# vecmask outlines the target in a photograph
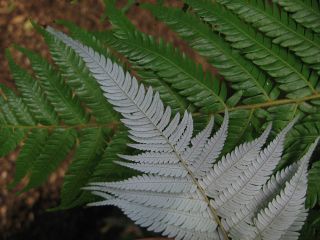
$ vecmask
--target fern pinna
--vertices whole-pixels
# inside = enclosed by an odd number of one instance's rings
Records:
[[[309,159],[320,135],[319,114],[319,66],[320,52],[318,24],[320,18],[319,3],[314,0],[275,1],[241,0],[231,1],[185,0],[183,8],[167,7],[159,1],[157,5],[145,4],[133,8],[144,8],[169,27],[209,64],[213,65],[219,72],[215,75],[206,71],[190,57],[164,40],[156,38],[138,30],[112,0],[105,0],[107,16],[112,28],[98,32],[88,32],[68,21],[56,21],[65,26],[76,41],[52,29],[46,30],[34,24],[48,45],[54,65],[37,54],[20,46],[14,46],[31,61],[32,73],[15,63],[8,49],[6,53],[18,93],[1,84],[0,112],[1,132],[0,153],[3,157],[23,142],[16,164],[16,173],[12,188],[28,175],[30,181],[24,190],[41,185],[52,171],[74,150],[73,160],[65,176],[61,192],[61,203],[56,209],[65,209],[93,202],[92,205],[116,205],[140,225],[172,237],[190,239],[298,239],[301,226],[305,223],[300,239],[316,239],[318,232],[320,193],[318,182],[320,171],[318,158]],[[128,63],[140,82],[150,86],[147,90],[119,66]],[[132,177],[120,182],[106,182],[125,178]],[[309,165],[308,188],[306,178]],[[106,200],[96,202],[101,196]],[[306,221],[308,207],[310,215]],[[82,188],[93,191],[97,196]],[[146,173],[140,177],[137,172]],[[214,127],[217,132],[212,136]]]

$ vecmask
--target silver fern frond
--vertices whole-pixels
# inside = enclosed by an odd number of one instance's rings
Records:
[[[285,136],[297,120],[293,121],[278,134],[274,140],[264,147],[271,129],[271,124],[267,127],[261,136],[251,142],[243,144],[217,161],[227,138],[228,124],[229,119],[227,110],[221,128],[212,136],[213,117],[209,122],[206,128],[193,137],[193,119],[191,114],[186,111],[181,117],[179,113],[171,118],[171,107],[165,107],[157,93],[151,87],[147,89],[128,73],[125,73],[121,67],[88,47],[49,27],[47,31],[71,48],[82,58],[102,89],[106,98],[123,117],[122,121],[129,130],[129,136],[135,143],[128,145],[144,152],[133,156],[118,154],[123,159],[118,164],[140,171],[143,175],[116,182],[102,182],[92,183],[84,188],[101,197],[102,201],[89,204],[92,206],[113,205],[122,209],[124,213],[138,224],[151,231],[160,232],[164,235],[178,239],[227,239],[231,237],[235,239],[296,239],[306,216],[304,205],[306,192],[307,166],[312,153],[317,144],[318,138],[303,158],[297,163],[273,175],[275,168],[279,162],[284,148]]]

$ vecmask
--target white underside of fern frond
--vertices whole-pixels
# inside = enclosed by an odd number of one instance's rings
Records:
[[[134,156],[118,154],[124,160],[117,163],[137,170],[145,174],[121,181],[113,182],[91,183],[85,188],[102,197],[102,201],[89,204],[92,206],[113,205],[122,209],[124,213],[138,224],[151,230],[176,239],[223,239],[227,229],[229,236],[242,239],[296,239],[306,215],[304,207],[308,161],[318,140],[314,144],[304,158],[299,163],[299,167],[292,166],[270,178],[282,155],[285,136],[295,123],[296,119],[289,124],[273,141],[263,148],[272,126],[267,127],[261,136],[254,141],[240,145],[234,151],[217,161],[227,138],[228,122],[228,112],[225,112],[225,118],[219,130],[212,137],[213,117],[205,129],[193,137],[193,122],[192,115],[186,111],[182,116],[178,113],[172,118],[170,108],[163,105],[158,93],[153,91],[150,86],[147,90],[119,66],[90,48],[49,27],[47,31],[79,54],[94,78],[97,80],[106,98],[123,117],[122,122],[128,127],[129,137],[135,142],[128,145],[143,152]],[[284,185],[283,189],[279,194],[277,188]]]

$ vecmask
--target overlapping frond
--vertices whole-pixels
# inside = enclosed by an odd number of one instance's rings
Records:
[[[314,32],[319,33],[320,31],[320,14],[319,12],[320,6],[319,2],[315,1],[287,0],[273,0],[273,1],[281,6],[288,12],[292,13],[291,17],[301,24],[308,28],[312,29]]]
[[[164,87],[168,85],[165,89],[166,91],[159,91],[160,94],[163,93],[171,92],[170,96],[173,97],[177,94],[167,89],[173,89],[177,90],[179,94],[176,98],[181,102],[181,96],[186,98],[201,110],[207,112],[213,112],[227,107],[225,103],[227,93],[225,83],[221,82],[218,77],[212,76],[209,72],[204,73],[200,66],[198,66],[188,57],[182,54],[171,44],[166,43],[161,39],[157,41],[152,37],[138,31],[131,25],[129,25],[128,21],[121,11],[113,7],[109,4],[107,10],[108,17],[113,25],[113,32],[106,32],[100,35],[111,47],[128,58],[133,68],[137,70],[138,75],[147,83],[152,85],[153,81],[150,81],[150,73],[155,72],[159,85]],[[160,95],[163,100],[168,99],[164,96]],[[169,101],[178,103],[178,101],[169,100]],[[112,33],[117,37],[111,37]]]
[[[185,112],[182,118],[178,112],[171,120],[171,112],[170,107],[165,108],[159,97],[158,93],[154,93],[151,87],[147,90],[119,66],[90,48],[49,27],[47,31],[70,47],[81,56],[89,69],[100,85],[108,101],[114,105],[114,109],[123,115],[122,121],[129,129],[129,137],[136,143],[128,145],[144,152],[134,156],[120,155],[126,162],[116,162],[119,164],[139,171],[146,174],[117,182],[98,182],[92,183],[86,188],[105,200],[90,204],[91,206],[112,205],[119,207],[132,219],[138,224],[151,230],[167,236],[179,239],[189,239],[190,235],[193,239],[220,239],[220,234],[226,239],[227,233],[219,218],[227,222],[229,217],[236,216],[231,219],[237,224],[238,213],[245,212],[244,208],[249,208],[257,205],[257,200],[260,200],[259,204],[269,204],[266,208],[256,209],[253,222],[253,227],[245,233],[245,237],[254,239],[260,236],[260,230],[266,239],[279,238],[285,234],[296,238],[306,216],[304,208],[308,162],[314,149],[318,142],[318,138],[313,144],[300,162],[299,168],[293,166],[278,175],[267,182],[280,160],[284,147],[285,137],[296,121],[296,119],[286,126],[269,145],[261,150],[269,134],[271,127],[267,128],[260,138],[250,143],[243,144],[231,154],[224,157],[219,162],[215,162],[221,151],[227,134],[228,116],[226,111],[224,122],[214,136],[210,137],[213,121],[209,121],[207,127],[192,138],[193,126],[193,120],[191,115]],[[275,181],[280,183],[285,182],[284,190],[274,198],[268,199],[279,190],[271,185]],[[214,188],[217,181],[213,180],[208,184],[215,173],[219,176],[227,174],[221,178],[219,188]],[[283,214],[285,221],[279,228],[275,223],[278,214]],[[208,186],[214,189],[214,193],[208,194]],[[227,170],[234,173],[234,179],[227,179],[231,175]],[[284,180],[293,171],[292,178]],[[209,202],[210,195],[214,195],[214,199]],[[267,223],[261,220],[267,218]],[[273,213],[265,216],[266,212]]]
[[[0,114],[1,127],[0,148],[0,154],[3,156],[14,150],[22,141],[21,150],[16,162],[16,173],[10,187],[15,188],[23,178],[28,177],[29,181],[27,186],[23,190],[25,191],[42,184],[48,177],[72,151],[73,147],[79,152],[87,151],[88,145],[74,145],[76,138],[80,138],[82,130],[95,129],[101,129],[104,134],[101,141],[105,144],[107,139],[111,140],[119,118],[104,99],[102,92],[85,67],[81,59],[70,49],[35,24],[33,25],[42,33],[49,44],[53,56],[60,68],[59,70],[36,53],[21,47],[15,47],[29,58],[33,72],[29,72],[15,63],[8,49],[6,54],[18,89],[17,94],[1,83]],[[105,178],[99,173],[87,158],[91,154],[87,154],[84,158],[77,157],[71,167],[72,177],[66,179],[63,189],[61,208],[67,208],[94,200],[93,198],[83,198],[79,192],[94,175],[106,180],[111,178]],[[79,175],[73,173],[82,169],[88,170],[86,178],[82,177],[82,181],[78,181]],[[92,157],[98,164],[104,152],[100,151],[97,155]],[[113,179],[119,179],[120,175],[109,172]],[[69,191],[69,186],[73,186],[72,188],[75,192]],[[109,158],[105,156],[105,162],[108,162]],[[93,148],[98,147],[98,142]],[[125,147],[125,142],[121,143]]]
[[[166,23],[195,49],[199,53],[208,59],[208,60],[214,67],[218,69],[220,74],[227,80],[231,82],[234,89],[237,90],[243,90],[244,101],[245,103],[256,102],[261,102],[273,99],[278,96],[278,90],[274,87],[272,83],[264,73],[260,71],[251,64],[246,59],[242,57],[238,51],[234,51],[229,45],[222,41],[218,34],[216,34],[206,25],[202,23],[196,18],[178,9],[168,8],[152,5],[143,5],[148,9],[158,18]]]
[[[56,113],[53,109],[53,107],[48,101],[44,95],[44,93],[40,87],[39,82],[34,79],[25,69],[23,69],[15,63],[9,51],[7,51],[6,53],[9,61],[9,66],[11,70],[16,84],[18,89],[21,93],[21,97],[24,102],[28,107],[30,112],[36,120],[45,125],[55,124],[59,121]]]
[[[157,91],[158,91],[163,101],[170,106],[174,112],[181,111],[185,109],[189,103],[172,89],[165,81],[161,80],[161,77],[153,71],[149,69],[145,69],[136,66],[135,70],[140,79],[146,83],[150,85]],[[106,50],[101,42],[109,43],[108,44],[109,49],[112,46],[115,48],[118,46],[120,47],[113,35],[113,32],[99,33],[96,32],[93,34],[85,31],[74,24],[66,21],[58,21],[62,24],[68,28],[72,37],[91,47],[96,51],[104,55]],[[113,8],[108,12],[113,13],[121,19],[126,19],[120,16],[122,13],[118,10]],[[126,47],[122,44],[127,44],[128,39],[127,41],[123,41],[121,46]],[[125,28],[128,28],[127,23]],[[131,66],[135,68],[135,65]],[[137,46],[141,47],[140,44]]]
[[[76,55],[73,50],[68,47],[54,38],[44,31],[38,27],[40,33],[43,35],[49,48],[52,57],[55,62],[59,67],[61,74],[64,78],[65,82],[69,85],[79,98],[91,111],[91,113],[95,118],[98,123],[107,123],[117,119],[111,109],[110,105],[105,101],[104,101],[102,93],[98,86],[88,71],[80,57]]]
[[[288,93],[286,97],[293,98],[314,94],[318,83],[318,76],[305,66],[303,71],[301,72],[298,66],[301,65],[300,61],[293,55],[282,48],[275,45],[276,39],[271,42],[269,38],[256,32],[249,26],[243,23],[218,4],[205,3],[191,0],[192,1],[185,1],[195,7],[195,11],[207,22],[214,25],[214,29],[226,36],[226,40],[232,43],[232,47],[238,49],[245,54],[245,57],[249,59],[264,70],[278,82],[279,88]],[[250,4],[240,1],[217,1],[238,12],[243,16],[248,16],[254,23],[262,28],[272,27],[272,30],[276,33],[280,33],[279,29],[274,29],[275,23],[268,20],[268,24],[264,22],[264,18],[257,16],[259,12],[254,15],[248,10],[248,15],[243,9],[250,8]],[[320,56],[320,46],[302,47],[296,44],[295,47],[305,54],[308,50],[313,57]],[[283,39],[282,35],[286,36],[291,35],[286,32],[279,36],[283,41],[290,42],[290,39]],[[298,41],[302,44],[307,44],[305,39]],[[297,36],[292,36],[291,42],[293,38],[297,41]],[[313,44],[317,41],[307,40]],[[260,14],[265,14],[269,11],[264,11]],[[292,30],[295,34],[298,31]]]
[[[180,120],[180,115],[178,112],[171,121],[171,107],[164,108],[163,104],[159,98],[158,92],[154,94],[151,86],[146,92],[143,85],[138,85],[136,79],[125,73],[118,65],[111,63],[109,59],[106,59],[89,48],[73,40],[65,35],[50,28],[47,30],[74,49],[84,60],[90,70],[101,86],[107,99],[115,106],[114,108],[122,114],[124,123],[129,129],[129,136],[138,143],[128,145],[151,154],[172,153],[173,165],[175,169],[171,169],[174,173],[174,177],[170,177],[160,169],[167,165],[162,163],[158,168],[153,162],[155,172],[160,176],[146,175],[130,179],[118,184],[114,183],[96,184],[91,187],[97,190],[106,187],[139,191],[151,191],[161,193],[173,192],[177,194],[185,192],[195,192],[202,204],[206,205],[206,199],[197,188],[197,183],[189,175],[186,161],[181,159],[181,153],[183,153],[191,140],[193,129],[193,121],[191,115],[186,112]],[[131,217],[147,227],[156,231],[167,231],[169,236],[186,235],[185,229],[194,219],[187,218],[189,208],[184,207],[178,211],[175,209],[164,211],[159,207],[153,208],[122,199],[121,201],[117,200],[113,204],[119,206],[125,211],[129,211],[129,207],[135,206],[143,212],[153,211],[159,219],[159,214],[164,214],[168,217],[181,218],[180,223],[174,222],[165,225],[166,221],[160,221],[158,226],[155,227],[156,222],[135,213]],[[209,234],[215,232],[214,226],[217,226],[213,213],[210,210],[209,206],[205,206],[203,211],[199,212],[195,219],[206,216],[206,225],[199,225],[200,231]],[[135,168],[144,172],[149,172],[150,164],[143,162],[143,156],[138,156],[142,158],[140,166]],[[173,227],[178,229],[174,232],[168,230]]]
[[[320,171],[320,162],[318,161],[313,164],[312,167],[309,172],[308,187],[308,196],[306,202],[306,206],[310,208],[314,207],[315,206],[320,203],[320,189],[319,185]]]
[[[306,154],[299,162],[299,167],[294,176],[286,183],[284,188],[268,205],[268,206],[260,210],[257,215],[253,220],[254,223],[257,228],[255,239],[262,237],[264,239],[280,239],[285,231],[284,239],[297,238],[296,231],[301,229],[307,216],[307,211],[304,205],[307,186],[307,174],[308,164],[312,153],[318,142],[318,139],[310,148]],[[291,225],[292,229],[289,229]]]
[[[105,136],[106,134],[102,128],[90,128],[82,130],[78,132],[80,144],[75,154],[73,161],[70,165],[66,174],[64,178],[64,182],[61,193],[61,200],[60,208],[66,208],[70,206],[70,205],[75,206],[74,201],[80,202],[79,195],[82,195],[80,188],[84,186],[89,180],[93,173],[95,168],[99,161],[98,157],[101,156],[101,153],[106,143],[105,140]]]
[[[311,67],[320,73],[320,37],[312,32],[305,29],[300,25],[295,23],[285,11],[281,9],[279,9],[277,5],[272,6],[269,1],[260,1],[254,0],[249,2],[240,0],[233,1],[227,0],[218,0],[217,2],[222,4],[231,9],[245,21],[251,24],[272,39],[272,42],[288,48],[301,58],[303,62],[311,65]]]
[[[55,110],[61,118],[66,124],[83,124],[87,121],[84,110],[81,106],[77,97],[78,96],[72,96],[72,92],[68,85],[64,84],[63,80],[60,74],[55,71],[52,67],[47,61],[37,54],[27,49],[20,47],[17,48],[27,56],[31,63],[33,69],[36,75],[39,80],[40,84],[46,95],[48,99],[53,106]]]

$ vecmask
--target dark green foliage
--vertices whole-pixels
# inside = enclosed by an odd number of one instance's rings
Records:
[[[228,109],[230,117],[229,134],[223,152],[229,152],[234,146],[258,136],[269,122],[273,122],[273,136],[298,114],[299,121],[288,135],[283,160],[277,169],[285,167],[295,159],[299,159],[310,145],[320,134],[320,102],[319,83],[320,49],[319,22],[320,16],[319,3],[314,0],[278,0],[268,1],[220,0],[215,2],[208,0],[186,0],[184,9],[164,7],[159,0],[157,5],[146,4],[141,6],[147,9],[159,20],[166,24],[182,38],[193,50],[201,55],[218,71],[218,75],[203,71],[202,67],[183,52],[164,40],[139,31],[125,15],[126,9],[116,9],[114,0],[105,0],[106,15],[112,26],[110,30],[89,32],[68,21],[57,21],[68,29],[72,37],[91,47],[96,51],[130,67],[139,80],[159,92],[163,101],[176,112],[187,109],[193,112],[196,132],[203,127],[210,117],[214,115],[217,128],[222,122],[221,113]],[[1,84],[0,110],[0,155],[4,156],[16,148],[20,141],[24,142],[16,164],[16,176],[11,186],[15,186],[25,175],[30,177],[28,188],[40,185],[74,148],[73,160],[66,174],[61,194],[61,205],[57,208],[64,209],[84,204],[93,200],[93,196],[80,190],[89,182],[116,180],[136,173],[113,163],[119,153],[131,152],[126,145],[129,141],[126,130],[122,128],[117,114],[113,111],[79,56],[71,49],[38,26],[34,25],[43,36],[49,48],[54,64],[50,64],[32,51],[18,47],[31,61],[32,73],[17,65],[7,50],[10,68],[17,87],[17,94]],[[314,227],[319,226],[320,216],[319,208],[320,200],[319,178],[320,174],[319,158],[313,160],[309,176],[309,185],[306,206],[313,209],[307,224],[303,230],[305,239],[317,239]]]
[[[125,56],[130,62],[142,80],[151,85],[160,93],[163,100],[168,104],[173,107],[174,110],[178,109],[183,110],[184,103],[181,97],[185,97],[202,111],[209,112],[213,112],[224,108],[227,94],[225,84],[221,82],[210,74],[205,72],[190,59],[181,53],[170,44],[165,43],[162,39],[157,41],[152,37],[137,31],[124,15],[118,10],[111,7],[107,3],[107,15],[110,21],[114,25],[113,31],[114,37],[111,32],[107,32],[103,35],[98,35],[103,39],[114,49]],[[178,97],[175,91],[170,90],[171,87],[179,92]],[[171,94],[166,94],[171,91]],[[154,77],[151,76],[155,73]]]
[[[37,157],[33,159],[30,169],[31,174],[29,182],[27,186],[24,190],[26,191],[30,189],[38,186],[48,178],[49,174],[53,172],[66,157],[73,145],[75,141],[76,134],[74,129],[69,129],[55,128],[49,135],[46,140],[46,144],[42,148]]]
[[[37,54],[24,48],[18,47],[18,49],[28,57],[31,63],[33,69],[36,75],[40,81],[40,84],[46,95],[48,99],[53,105],[55,110],[66,124],[84,124],[87,120],[83,108],[81,108],[78,98],[75,95],[73,98],[71,90],[64,82],[61,75],[44,59]]]
[[[25,141],[24,145],[16,161],[16,169],[14,181],[11,184],[11,186],[14,186],[19,183],[19,182],[30,170],[32,166],[32,162],[40,155],[45,144],[46,140],[48,136],[48,131],[47,131],[43,129],[34,129],[29,132],[28,137]]]
[[[124,126],[120,126],[116,133],[114,135],[109,141],[108,144],[104,150],[100,161],[95,167],[94,173],[91,178],[91,180],[96,182],[104,180],[102,179],[107,179],[107,181],[113,181],[117,179],[123,179],[136,173],[133,170],[126,168],[114,163],[114,161],[119,160],[118,154],[127,152],[129,150],[126,144],[130,142],[127,131]],[[112,172],[109,170],[112,169]]]
[[[275,99],[278,95],[278,90],[274,88],[272,83],[265,74],[240,55],[238,51],[232,49],[230,45],[223,41],[219,35],[212,31],[208,25],[204,24],[198,19],[191,15],[185,13],[179,9],[167,8],[151,5],[144,5],[147,9],[151,10],[153,14],[166,23],[186,41],[200,54],[207,58],[209,63],[213,64],[226,79],[232,83],[232,87],[236,90],[243,90],[244,103],[255,103]]]
[[[310,168],[309,176],[309,180],[308,178],[309,183],[308,188],[308,197],[306,201],[306,206],[310,208],[312,208],[318,204],[319,206],[320,202],[320,183],[319,185],[320,179],[320,173],[319,175],[320,169],[320,161],[313,163],[311,170]]]
[[[62,76],[64,77],[65,81],[72,89],[83,103],[91,110],[91,113],[95,118],[98,123],[107,123],[112,121],[117,118],[115,118],[115,114],[111,108],[111,106],[106,102],[104,97],[100,89],[95,81],[91,76],[88,71],[80,57],[75,54],[73,50],[69,48],[46,32],[41,30],[39,30],[44,37],[48,45],[53,59],[58,66]]]
[[[9,66],[18,89],[21,93],[22,100],[23,100],[36,120],[45,125],[56,124],[58,121],[57,115],[52,106],[48,101],[44,95],[44,93],[40,87],[39,82],[30,75],[27,71],[16,64],[12,58],[10,54],[9,49],[6,53],[9,61]]]
[[[318,210],[311,210],[308,216],[307,222],[305,224],[302,230],[301,229],[301,234],[299,239],[302,240],[319,239],[320,237],[320,215]]]
[[[304,63],[310,64],[310,67],[314,69],[320,73],[320,62],[318,58],[320,51],[320,39],[318,35],[296,23],[284,9],[279,10],[276,5],[272,6],[269,1],[252,0],[248,1],[238,0],[218,0],[217,2],[222,4],[233,11],[248,23],[250,23],[273,40],[272,42],[288,48],[301,58]],[[319,12],[313,11],[318,18],[320,21]],[[306,9],[305,15],[308,15],[308,10]],[[309,20],[305,20],[306,23]]]
[[[283,7],[284,10],[292,14],[290,15],[294,20],[302,25],[308,29],[310,29],[319,34],[320,30],[320,12],[319,14],[320,5],[319,1],[315,0],[303,0],[305,1],[297,0],[273,0],[274,3],[278,3],[279,5]]]
[[[106,143],[105,138],[106,134],[104,128],[88,128],[79,131],[79,139],[80,143],[78,148],[73,158],[73,161],[70,166],[65,176],[63,185],[61,193],[62,202],[61,203],[61,208],[65,208],[72,204],[77,197],[82,194],[81,187],[83,187],[87,184],[90,177],[93,173],[95,167],[101,157],[101,153]]]

